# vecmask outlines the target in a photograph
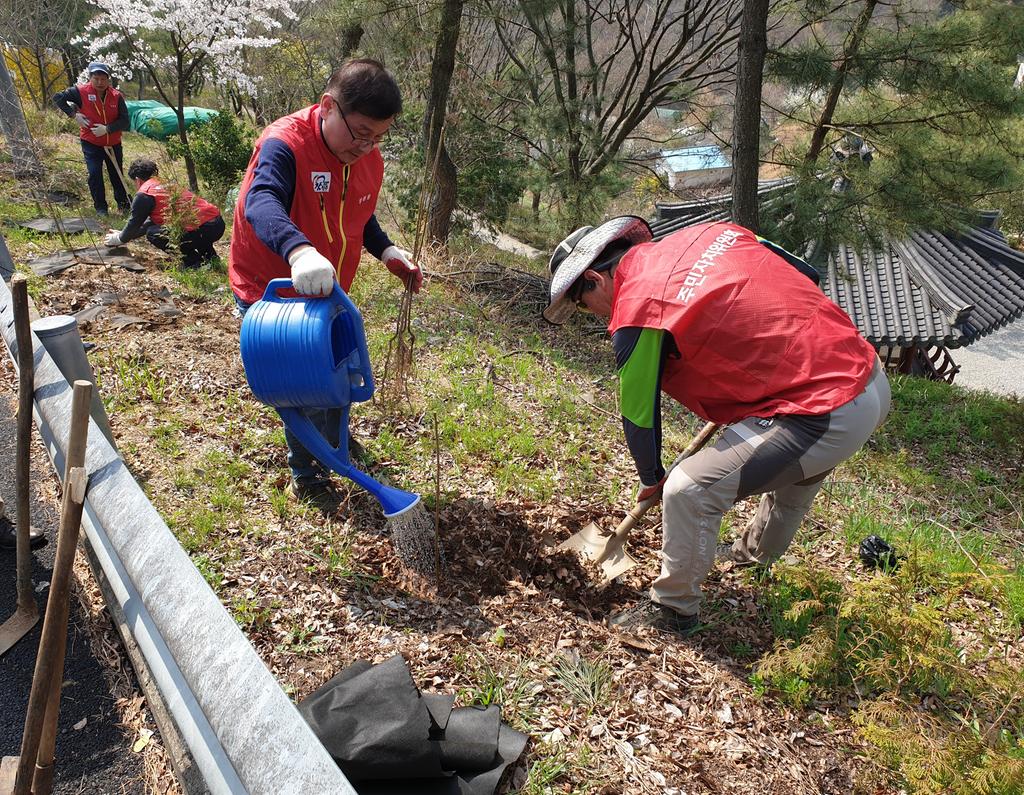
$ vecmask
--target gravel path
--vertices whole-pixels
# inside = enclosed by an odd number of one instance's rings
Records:
[[[954,361],[962,368],[954,380],[957,385],[988,391],[1003,395],[1014,395],[1024,398],[1024,321],[1019,321],[984,338],[971,346],[951,351]]]

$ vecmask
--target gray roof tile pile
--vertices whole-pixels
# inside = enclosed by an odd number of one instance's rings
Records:
[[[1024,316],[1024,253],[1013,249],[993,226],[998,220],[998,213],[981,213],[979,224],[958,235],[918,230],[902,240],[889,240],[875,248],[859,252],[844,245],[829,253],[821,285],[826,294],[848,313],[867,340],[877,347],[921,345],[954,348],[964,346]],[[724,194],[697,201],[657,205],[657,218],[651,225],[656,241],[688,225],[729,219],[731,196]],[[789,180],[760,183],[762,213],[785,201]]]

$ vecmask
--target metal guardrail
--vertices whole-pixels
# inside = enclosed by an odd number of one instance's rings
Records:
[[[144,657],[168,709],[210,792],[261,795],[356,794],[185,552],[92,419],[85,465],[90,479],[82,525],[90,548],[110,585],[127,624]],[[70,424],[71,387],[33,333],[35,372],[35,420],[57,473],[62,473]],[[11,294],[6,284],[0,283],[0,333],[17,362]],[[0,236],[0,260],[8,252]],[[0,271],[11,269],[9,262],[0,264]]]

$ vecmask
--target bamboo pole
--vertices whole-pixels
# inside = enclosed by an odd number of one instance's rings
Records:
[[[71,417],[58,545],[29,701],[13,795],[31,795],[34,773],[45,787],[47,777],[52,785],[53,748],[63,670],[69,607],[70,580],[86,490],[84,463],[92,385],[88,381],[79,380],[74,383]],[[42,753],[43,770],[33,771],[33,766]],[[49,749],[42,744],[44,735]]]

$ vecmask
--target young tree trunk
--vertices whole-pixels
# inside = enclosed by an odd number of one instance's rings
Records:
[[[0,130],[8,143],[13,163],[15,175],[19,178],[37,177],[43,175],[43,168],[33,148],[32,141],[15,87],[5,61],[0,57]]]
[[[464,4],[464,0],[444,0],[431,70],[430,88],[424,119],[424,132],[426,143],[426,157],[427,179],[433,181],[428,211],[427,235],[430,242],[446,246],[451,227],[457,195],[457,170],[446,149],[442,137],[452,76],[454,72],[457,47]],[[436,174],[432,173],[436,161],[437,165]]]
[[[733,123],[732,182],[732,221],[756,232],[759,226],[757,191],[758,185],[761,114],[760,109],[764,61],[767,47],[766,29],[769,0],[745,0],[742,15]]]
[[[841,94],[851,63],[858,53],[865,34],[879,0],[866,0],[865,5],[844,45],[841,61],[832,82],[821,114],[813,132],[808,152],[805,159],[810,163],[815,161],[823,148],[826,136],[831,126],[834,112]]]
[[[39,92],[37,97],[33,90],[33,94],[38,110],[45,110],[51,88],[51,82],[48,77],[47,72],[46,52],[42,48],[36,47],[32,50],[39,78]]]
[[[532,191],[531,210],[534,217],[538,219],[541,200],[541,193],[538,189],[537,191]]]
[[[453,214],[457,203],[457,168],[448,153],[446,146],[442,142],[437,164],[435,184],[431,193],[430,208],[427,229],[427,240],[445,246],[451,231]]]
[[[344,30],[342,38],[341,55],[342,61],[351,57],[358,47],[364,32],[363,24],[355,23]]]
[[[174,109],[178,120],[178,135],[183,147],[186,169],[190,190],[198,193],[198,179],[194,159],[190,149],[184,116],[185,98],[185,76],[181,67],[181,59],[179,55],[179,65],[177,85],[177,105]]]

